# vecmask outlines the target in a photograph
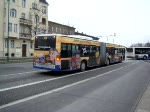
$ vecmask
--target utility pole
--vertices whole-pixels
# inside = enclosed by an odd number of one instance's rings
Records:
[[[10,0],[7,0],[8,4],[8,30],[7,34],[8,32],[7,45],[7,62],[9,62],[9,4]]]
[[[37,23],[38,15],[35,15],[36,23],[36,27],[35,36],[37,33]]]

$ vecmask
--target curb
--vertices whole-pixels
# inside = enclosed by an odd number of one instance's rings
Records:
[[[146,89],[138,104],[134,112],[150,112],[150,83],[146,88]]]
[[[9,62],[5,61],[7,60],[3,61],[0,61],[0,64],[6,64],[19,63],[29,62],[33,62],[33,60],[31,59],[27,60],[9,60]]]

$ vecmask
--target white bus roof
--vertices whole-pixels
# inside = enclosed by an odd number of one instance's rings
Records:
[[[126,47],[129,48],[150,48],[150,47]]]
[[[34,36],[66,36],[68,35],[57,34],[53,33],[51,34],[39,34]]]
[[[39,34],[35,36],[63,36],[68,37],[81,39],[86,40],[94,40],[90,37],[78,35],[66,35],[60,34],[56,34],[52,33],[54,34]]]
[[[68,37],[81,39],[86,40],[94,40],[90,37],[78,35],[67,35]]]

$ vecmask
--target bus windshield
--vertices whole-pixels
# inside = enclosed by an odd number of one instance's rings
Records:
[[[43,50],[47,51],[51,48],[55,48],[56,46],[56,40],[55,36],[37,36],[39,37],[35,37],[35,50]]]

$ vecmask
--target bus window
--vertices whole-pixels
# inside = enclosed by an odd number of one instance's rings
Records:
[[[111,48],[111,55],[114,55],[115,53],[115,48]]]
[[[72,45],[72,55],[74,56],[76,53],[76,45]]]
[[[87,46],[81,45],[80,47],[81,51],[80,55],[81,53],[81,57],[85,57],[89,56],[90,48],[91,47]]]
[[[118,54],[118,49],[115,49],[115,54]]]
[[[68,43],[67,50],[68,57],[71,57],[72,56],[71,49],[71,45],[69,44]]]
[[[126,48],[127,52],[131,52],[132,53],[133,52],[133,48],[127,48],[127,50]]]
[[[95,46],[93,46],[93,53],[96,53],[97,49],[97,47]]]
[[[48,50],[51,48],[55,48],[56,46],[56,38],[53,38],[53,36],[39,36],[35,38],[35,48],[33,49],[38,50],[50,51]]]
[[[80,53],[80,45],[72,45],[72,56],[74,56],[78,53]]]
[[[61,56],[62,58],[71,57],[72,56],[71,51],[71,44],[61,44]]]
[[[135,54],[142,54],[142,50],[138,48],[135,48]]]

